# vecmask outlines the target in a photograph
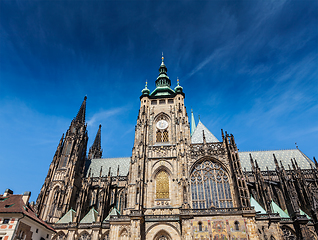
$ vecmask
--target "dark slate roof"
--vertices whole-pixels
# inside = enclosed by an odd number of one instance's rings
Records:
[[[9,194],[6,196],[0,195],[0,213],[20,213],[26,216],[42,225],[46,228],[53,232],[57,232],[55,230],[41,219],[38,217],[33,208],[28,202],[26,205],[22,199],[23,195]]]
[[[266,171],[268,166],[268,170],[275,170],[276,167],[274,161],[273,155],[274,153],[279,163],[281,160],[283,165],[286,170],[289,170],[289,164],[291,167],[291,159],[296,159],[298,166],[302,169],[311,169],[310,164],[314,165],[312,161],[303,153],[298,149],[291,149],[289,150],[277,150],[259,151],[255,151],[239,152],[240,162],[241,160],[241,165],[243,170],[246,168],[247,171],[251,171],[250,158],[249,154],[251,154],[254,161],[256,160],[259,166],[262,171]]]
[[[113,176],[117,176],[117,170],[119,165],[119,176],[127,176],[129,171],[130,159],[130,157],[123,157],[121,158],[110,158],[94,159],[87,161],[86,166],[86,177],[90,176],[89,175],[90,170],[91,168],[91,177],[99,177],[101,168],[102,166],[102,176],[104,177],[108,175],[109,169],[110,167],[111,169],[111,175]]]
[[[192,144],[203,143],[203,130],[206,140],[207,143],[219,142],[219,140],[204,126],[200,120],[194,131],[191,137],[191,142]]]

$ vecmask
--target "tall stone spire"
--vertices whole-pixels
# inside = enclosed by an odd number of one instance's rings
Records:
[[[96,135],[94,142],[92,146],[89,150],[88,158],[91,159],[96,158],[100,158],[102,157],[101,140],[101,125],[99,125],[99,128]]]
[[[74,121],[78,123],[85,123],[86,107],[86,101],[87,97],[85,96],[81,106]]]
[[[194,117],[192,108],[191,110],[191,136],[192,136],[195,130],[196,126]]]

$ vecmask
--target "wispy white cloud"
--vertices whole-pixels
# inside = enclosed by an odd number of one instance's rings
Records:
[[[108,110],[102,110],[94,114],[87,122],[88,126],[92,126],[96,124],[96,123],[98,124],[111,117],[119,114],[125,112],[126,107],[117,107],[119,108],[115,108]]]

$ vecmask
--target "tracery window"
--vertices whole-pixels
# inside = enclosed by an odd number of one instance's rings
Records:
[[[190,176],[191,184],[191,188],[192,204],[194,209],[201,209],[214,207],[221,208],[229,208],[233,207],[232,197],[230,189],[229,178],[227,174],[223,168],[218,164],[210,161],[206,160],[196,165]]]
[[[91,238],[89,234],[85,232],[86,233],[81,234],[79,238],[77,239],[80,240],[90,240]]]
[[[295,235],[289,228],[285,227],[282,228],[283,234],[283,239],[286,240],[296,240],[296,236]]]
[[[159,199],[168,199],[169,197],[169,178],[167,172],[163,171],[161,171],[157,174],[156,179],[156,198]]]
[[[163,130],[157,130],[156,135],[156,142],[169,142],[169,135],[167,129]]]

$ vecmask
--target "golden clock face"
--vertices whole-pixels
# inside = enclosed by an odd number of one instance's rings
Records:
[[[162,120],[158,121],[156,125],[158,129],[161,129],[162,130],[167,128],[168,126],[168,122],[165,120]]]

